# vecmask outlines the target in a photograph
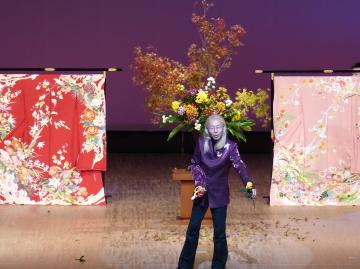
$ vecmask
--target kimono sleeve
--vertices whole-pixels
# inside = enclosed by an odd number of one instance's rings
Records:
[[[241,179],[244,185],[246,186],[247,182],[251,182],[254,184],[245,164],[241,158],[238,148],[237,144],[234,143],[234,145],[232,145],[230,152],[230,160],[235,170]]]

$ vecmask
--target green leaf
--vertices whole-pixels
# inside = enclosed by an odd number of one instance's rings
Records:
[[[7,169],[6,168],[5,164],[2,164],[4,163],[0,161],[0,172],[5,173]]]
[[[246,131],[250,131],[253,129],[251,128],[254,124],[254,122],[250,120],[244,119],[242,120],[230,122],[226,122],[227,126],[232,127],[237,129],[241,129]]]
[[[328,196],[328,192],[326,189],[325,191],[321,193],[319,201],[320,200],[322,200],[328,197],[329,195]]]
[[[242,129],[235,129],[230,126],[228,126],[228,130],[231,134],[232,135],[239,141],[241,141],[241,140],[245,142],[246,142],[246,139],[242,131],[240,130]]]
[[[185,125],[184,123],[181,123],[171,131],[168,137],[167,141],[171,140]]]
[[[188,127],[188,132],[193,132],[195,130],[194,125],[192,125]]]
[[[240,187],[239,192],[245,193],[244,194],[245,197],[250,199],[252,196],[252,191],[250,190],[249,192],[249,190],[245,188],[241,188]]]

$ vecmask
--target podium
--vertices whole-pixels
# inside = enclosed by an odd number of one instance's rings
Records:
[[[195,186],[192,177],[191,172],[185,169],[174,168],[172,172],[172,179],[180,182],[180,216],[177,216],[177,222],[183,224],[187,224],[191,216],[192,205],[193,201],[191,199],[193,192]],[[205,215],[203,222],[205,224],[209,223],[212,218],[210,210],[208,209]]]

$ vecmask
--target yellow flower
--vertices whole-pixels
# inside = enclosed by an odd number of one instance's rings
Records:
[[[207,102],[208,101],[208,97],[207,92],[203,91],[199,91],[196,97],[196,98],[195,102],[200,104],[203,103]]]
[[[240,110],[237,110],[236,113],[232,118],[233,121],[236,121],[241,119],[241,114]]]
[[[183,86],[185,85],[179,84],[176,85],[176,90],[180,92],[184,91],[185,87]]]
[[[171,105],[174,112],[177,112],[181,103],[178,101],[173,101]]]
[[[225,104],[223,102],[218,102],[215,106],[215,110],[219,113],[217,114],[222,114],[225,110]]]
[[[216,90],[216,95],[220,98],[226,99],[230,97],[227,93],[228,91],[227,89],[223,87],[219,87],[217,91]]]
[[[247,181],[246,188],[247,189],[252,189],[253,188],[253,184],[250,180],[248,183]]]

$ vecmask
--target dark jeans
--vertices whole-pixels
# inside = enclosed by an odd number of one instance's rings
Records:
[[[195,200],[193,204],[192,212],[190,220],[186,234],[186,239],[180,256],[178,265],[178,269],[192,269],[194,265],[196,251],[198,243],[200,227],[201,227],[201,223],[208,208],[208,198],[206,194],[202,199],[204,201],[199,201]],[[226,222],[227,206],[219,208],[211,208],[211,213],[212,213],[214,232],[213,238],[214,244],[214,250],[212,262],[212,269],[225,269],[228,253],[227,243],[226,236]]]

